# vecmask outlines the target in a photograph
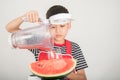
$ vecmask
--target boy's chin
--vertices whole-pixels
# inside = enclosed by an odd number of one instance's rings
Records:
[[[63,39],[59,39],[61,38],[57,39],[59,38],[55,39],[55,42],[61,42],[65,40]]]

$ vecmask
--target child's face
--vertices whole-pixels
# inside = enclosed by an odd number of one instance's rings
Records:
[[[71,23],[67,23],[63,25],[59,24],[60,25],[55,24],[51,24],[50,27],[50,31],[53,33],[54,37],[54,41],[56,42],[60,42],[64,40],[67,34],[69,29],[70,29],[71,25]]]

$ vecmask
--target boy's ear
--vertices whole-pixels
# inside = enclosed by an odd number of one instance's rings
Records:
[[[68,23],[68,29],[71,29],[71,23],[72,22]]]

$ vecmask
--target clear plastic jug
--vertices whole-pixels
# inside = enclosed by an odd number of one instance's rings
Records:
[[[53,40],[52,36],[53,38],[52,34],[49,29],[49,25],[47,24],[41,24],[41,25],[25,29],[17,31],[17,32],[11,34],[10,39],[11,40],[9,40],[11,45],[13,48],[28,49],[36,49],[34,48],[38,49],[47,50],[51,50],[53,47]]]

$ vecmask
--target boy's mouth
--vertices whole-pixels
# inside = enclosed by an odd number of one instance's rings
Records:
[[[62,37],[62,35],[58,34],[57,33],[56,37]]]

